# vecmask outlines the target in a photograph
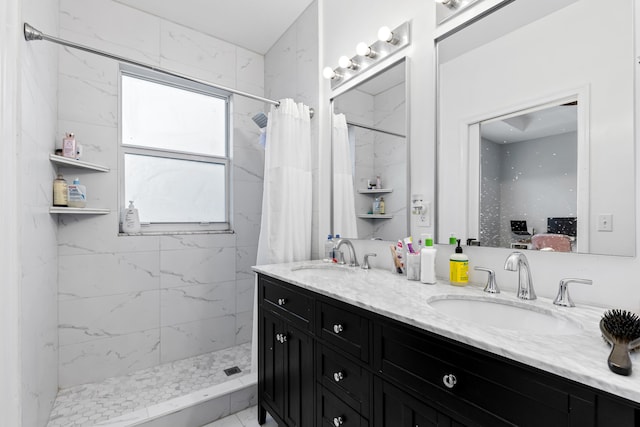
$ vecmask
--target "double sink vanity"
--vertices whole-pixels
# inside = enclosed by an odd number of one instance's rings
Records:
[[[640,383],[636,372],[627,377],[614,374],[606,366],[610,349],[601,336],[598,324],[605,309],[585,306],[561,307],[544,298],[525,301],[508,292],[488,294],[479,286],[455,287],[443,282],[432,285],[409,281],[403,276],[381,269],[364,269],[325,263],[320,260],[253,267],[258,274],[259,421],[263,423],[267,410],[280,426],[455,426],[636,426],[640,421]],[[632,355],[632,361],[640,363],[637,356]]]

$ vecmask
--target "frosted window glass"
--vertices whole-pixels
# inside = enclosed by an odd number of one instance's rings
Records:
[[[226,222],[225,165],[221,164],[139,155],[125,154],[125,201],[133,200],[139,211],[140,222],[160,223]]]
[[[226,100],[220,98],[124,75],[122,79],[122,144],[218,156],[226,156]]]

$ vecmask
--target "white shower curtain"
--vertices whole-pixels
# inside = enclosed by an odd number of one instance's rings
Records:
[[[357,230],[354,193],[353,164],[349,142],[347,122],[344,114],[335,114],[332,123],[333,165],[333,229],[335,233],[339,234],[343,237],[357,238]]]
[[[297,261],[310,259],[311,251],[312,186],[310,118],[309,107],[289,99],[282,99],[278,107],[272,106],[269,115],[266,139],[264,181],[261,228],[258,245],[257,265]]]
[[[297,261],[310,259],[311,251],[312,188],[310,111],[308,106],[294,103],[292,99],[282,99],[278,107],[272,106],[269,115],[266,133],[265,160],[261,228],[258,242],[257,265]],[[252,345],[252,372],[257,372],[257,288],[257,276],[254,299]]]

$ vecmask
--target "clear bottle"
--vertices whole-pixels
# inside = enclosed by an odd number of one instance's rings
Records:
[[[68,185],[62,174],[58,173],[56,178],[53,182],[53,206],[60,206],[64,207],[68,206]]]
[[[456,286],[466,286],[468,283],[468,264],[469,260],[467,255],[464,254],[462,249],[460,245],[460,238],[457,241],[457,246],[455,250],[455,253],[450,256],[450,284]]]
[[[372,207],[372,213],[375,214],[380,214],[380,197],[376,197],[373,202]]]
[[[333,247],[334,245],[333,238],[332,234],[328,234],[328,236],[327,240],[324,244],[324,261],[332,261],[333,259]]]
[[[420,280],[422,283],[431,284],[436,284],[435,265],[436,255],[437,251],[433,245],[433,239],[431,234],[427,234],[424,240],[424,246],[421,250],[421,257]]]
[[[79,178],[75,178],[72,185],[68,185],[68,207],[84,208],[86,205],[86,187],[80,184]]]

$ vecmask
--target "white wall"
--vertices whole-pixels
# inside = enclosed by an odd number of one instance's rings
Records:
[[[21,294],[22,400],[22,424],[26,426],[40,426],[45,425],[58,389],[57,365],[58,361],[57,308],[57,218],[47,212],[52,203],[52,182],[55,177],[54,169],[48,159],[57,137],[57,82],[58,50],[56,46],[45,42],[22,42],[20,59],[22,80],[20,84],[21,124],[21,136],[18,148],[18,171],[17,186],[19,193]],[[58,23],[58,1],[24,0],[22,4],[22,18],[46,33],[57,35]]]
[[[59,74],[59,112],[58,135],[72,131],[85,149],[84,159],[111,167],[109,173],[64,172],[69,180],[78,175],[87,187],[89,206],[109,208],[112,213],[101,216],[59,216],[59,284],[60,387],[97,380],[250,341],[251,333],[254,275],[249,268],[255,263],[260,220],[264,153],[258,142],[259,130],[250,117],[264,108],[263,103],[235,96],[233,100],[233,172],[232,193],[234,234],[195,234],[136,236],[118,236],[118,64],[113,60],[61,47]],[[60,0],[60,37],[142,62],[259,95],[264,91],[264,57],[250,51],[133,9],[111,0]]]

